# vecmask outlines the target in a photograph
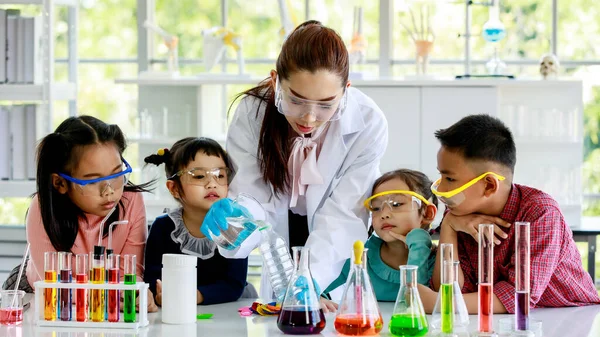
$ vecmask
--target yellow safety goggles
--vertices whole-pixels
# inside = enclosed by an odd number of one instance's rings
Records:
[[[434,205],[421,195],[415,192],[406,190],[391,190],[378,193],[365,200],[364,205],[370,212],[380,212],[386,204],[392,212],[406,212],[419,209],[423,203],[427,205]]]
[[[451,207],[454,207],[463,202],[465,198],[461,193],[485,177],[491,175],[495,177],[501,181],[505,180],[505,177],[496,173],[492,172],[486,172],[473,179],[461,186],[451,191],[441,192],[437,190],[441,182],[441,177],[433,183],[431,187],[431,191],[438,197],[440,201]]]

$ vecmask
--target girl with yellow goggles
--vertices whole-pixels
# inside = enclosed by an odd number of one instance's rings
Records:
[[[399,265],[412,265],[417,266],[417,282],[424,285],[428,285],[435,263],[435,250],[428,230],[437,212],[437,199],[429,190],[432,183],[428,177],[421,172],[405,169],[401,169],[386,173],[375,181],[372,192],[372,196],[365,200],[364,205],[371,213],[371,229],[369,233],[369,237],[364,246],[367,251],[368,272],[376,297],[380,301],[394,301],[399,290],[398,275]],[[326,293],[346,283],[350,270],[350,261],[348,258],[339,277],[326,289]]]

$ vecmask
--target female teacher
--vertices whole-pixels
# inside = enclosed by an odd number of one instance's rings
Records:
[[[236,172],[229,189],[230,197],[242,192],[250,194],[261,202],[267,213],[267,220],[281,236],[287,240],[290,246],[305,246],[310,248],[311,273],[320,288],[324,289],[338,277],[346,259],[350,257],[353,241],[367,239],[368,214],[362,203],[371,191],[372,184],[379,175],[379,163],[387,147],[388,133],[387,122],[382,112],[372,100],[357,89],[350,87],[348,52],[339,34],[317,21],[307,21],[296,28],[285,41],[269,78],[244,93],[228,131],[226,146]],[[222,199],[211,207],[201,228],[205,234],[227,226],[225,218],[233,212],[230,199]],[[244,244],[235,257],[245,257],[257,244],[256,240],[247,239]],[[271,296],[267,278],[264,272],[261,284],[261,297],[268,300]]]

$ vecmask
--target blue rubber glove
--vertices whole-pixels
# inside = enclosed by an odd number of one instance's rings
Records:
[[[251,215],[247,209],[232,200],[228,198],[222,198],[224,199],[217,200],[211,207],[207,213],[200,228],[201,232],[208,238],[211,239],[210,232],[215,236],[219,236],[221,231],[227,230],[228,224],[225,218],[232,217],[246,217],[252,219]]]
[[[309,297],[309,293],[310,289],[309,287],[307,278],[301,275],[295,282],[296,291],[294,293],[296,297],[297,302],[302,305],[306,305]],[[317,293],[317,301],[321,294],[321,291],[315,279],[313,277],[312,281],[315,289]],[[320,304],[316,303],[317,307]]]

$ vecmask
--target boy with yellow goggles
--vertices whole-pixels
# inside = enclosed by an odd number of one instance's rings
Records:
[[[436,130],[435,136],[441,145],[437,154],[437,168],[443,177],[431,185],[431,192],[449,207],[440,224],[440,244],[452,244],[454,259],[461,263],[454,278],[458,283],[470,314],[478,313],[478,267],[479,251],[479,224],[491,223],[495,225],[495,245],[493,255],[492,301],[490,307],[494,313],[513,313],[518,309],[515,304],[514,295],[517,288],[515,257],[518,253],[515,249],[516,223],[526,223],[529,228],[530,251],[528,256],[530,263],[528,302],[533,307],[564,307],[600,304],[600,298],[590,276],[583,268],[579,252],[557,202],[551,196],[536,188],[518,184],[513,181],[517,157],[517,150],[511,130],[498,118],[483,114],[467,116],[446,129]],[[419,294],[426,311],[434,307],[438,294],[424,287],[419,289]],[[441,257],[437,256],[431,281],[434,291],[441,287]]]
[[[443,192],[438,190],[441,182],[441,177],[433,183],[431,187],[431,191],[438,197],[438,199],[448,206],[451,207],[455,207],[462,203],[466,198],[463,192],[465,190],[484,178],[489,175],[496,177],[500,181],[505,180],[505,177],[499,174],[489,171],[488,171],[471,180],[463,185],[457,188],[450,191]]]

